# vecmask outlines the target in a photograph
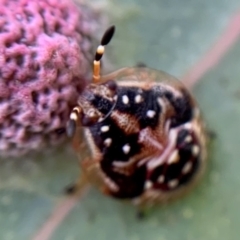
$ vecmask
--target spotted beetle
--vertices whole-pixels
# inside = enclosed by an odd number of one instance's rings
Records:
[[[67,127],[68,136],[83,135],[82,139],[86,141],[89,151],[89,157],[80,160],[84,175],[91,182],[97,185],[104,193],[120,199],[128,199],[137,204],[156,203],[174,199],[191,189],[202,174],[206,164],[206,140],[204,127],[196,101],[182,83],[167,73],[144,67],[123,68],[106,76],[100,76],[100,65],[104,50],[104,46],[108,44],[114,34],[115,27],[111,26],[102,37],[101,44],[98,46],[93,64],[93,78],[92,83],[88,84],[80,95],[76,106],[71,112]],[[80,155],[81,150],[77,150]],[[78,188],[76,184],[74,189]]]

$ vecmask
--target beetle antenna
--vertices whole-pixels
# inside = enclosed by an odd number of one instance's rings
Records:
[[[105,31],[105,32],[101,40],[101,44],[98,47],[96,51],[95,57],[93,63],[93,82],[98,82],[100,78],[100,61],[104,53],[105,47],[111,40],[114,34],[115,30],[115,26],[114,25],[110,27]]]
[[[74,107],[72,111],[71,112],[69,119],[67,123],[66,130],[68,138],[69,137],[73,137],[75,133],[77,125],[78,119],[79,121],[79,116],[81,111],[80,107]]]

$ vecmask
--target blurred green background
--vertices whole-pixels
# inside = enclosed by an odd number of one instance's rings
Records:
[[[218,63],[200,79],[194,87],[193,91],[201,107],[209,128],[215,132],[217,136],[211,146],[208,169],[200,185],[184,198],[167,206],[159,206],[152,211],[146,219],[140,221],[136,217],[136,212],[133,207],[103,196],[97,191],[92,189],[82,197],[70,212],[56,228],[50,239],[55,240],[77,240],[81,239],[98,240],[123,239],[138,240],[232,240],[239,239],[240,205],[240,159],[240,132],[239,128],[240,118],[240,41],[238,40]],[[116,25],[117,31],[115,36],[106,52],[113,65],[109,66],[112,70],[127,66],[132,66],[139,62],[144,62],[150,67],[163,70],[180,78],[194,66],[204,54],[212,48],[228,25],[232,17],[240,8],[240,2],[236,0],[215,0],[211,1],[203,0],[196,1],[184,0],[146,0],[90,0],[93,7],[102,11],[109,17],[111,23]],[[52,155],[43,154],[34,158],[25,158],[20,161],[1,161],[0,168],[0,240],[25,240],[32,239],[44,224],[58,203],[62,201],[64,197],[62,193],[63,188],[76,178],[78,174],[76,156],[71,149],[61,149]]]

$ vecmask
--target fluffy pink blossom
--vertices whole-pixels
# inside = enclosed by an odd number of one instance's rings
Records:
[[[0,0],[0,155],[20,155],[31,150],[37,150],[41,149],[45,146],[50,146],[58,144],[66,138],[65,131],[65,126],[70,111],[72,107],[76,102],[78,94],[84,86],[88,77],[91,72],[91,61],[93,54],[92,42],[97,20],[93,12],[85,6],[77,6],[70,0]]]

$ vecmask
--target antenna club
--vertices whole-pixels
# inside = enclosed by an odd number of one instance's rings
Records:
[[[93,82],[98,82],[100,78],[100,73],[101,61],[100,61],[104,53],[105,49],[105,47],[104,46],[108,44],[111,40],[114,34],[115,30],[115,26],[113,25],[107,29],[103,35],[101,42],[101,43],[98,47],[96,51],[95,58],[93,62]]]

